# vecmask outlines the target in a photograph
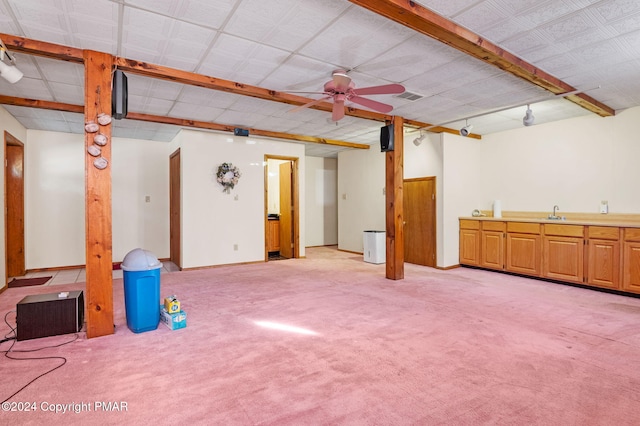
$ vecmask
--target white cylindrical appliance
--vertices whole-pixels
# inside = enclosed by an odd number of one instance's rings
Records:
[[[501,218],[502,216],[502,212],[501,201],[499,200],[495,200],[493,204],[493,217],[497,218]]]

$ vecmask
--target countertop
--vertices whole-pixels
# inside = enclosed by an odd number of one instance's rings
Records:
[[[559,220],[547,219],[548,213],[524,212],[503,212],[503,217],[497,218],[488,215],[475,217],[471,216],[459,217],[460,220],[497,221],[506,222],[520,222],[550,224],[562,224],[571,225],[594,226],[629,227],[640,228],[640,215],[632,214],[600,214],[578,213],[567,213],[565,220]],[[562,216],[558,211],[558,216]]]

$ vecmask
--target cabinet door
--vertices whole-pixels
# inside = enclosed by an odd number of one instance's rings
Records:
[[[624,242],[623,267],[623,282],[622,284],[623,290],[636,293],[640,293],[640,242]]]
[[[543,267],[542,276],[548,278],[573,282],[583,282],[584,256],[584,240],[581,238],[553,236],[545,236],[543,239]]]
[[[507,271],[529,275],[540,276],[541,252],[541,235],[512,233],[507,232],[506,268]]]
[[[481,259],[480,266],[488,268],[503,270],[504,268],[504,236],[503,232],[489,231],[481,231],[481,246],[480,253]]]
[[[588,239],[587,262],[588,267],[587,276],[587,284],[613,289],[619,289],[620,251],[620,243],[617,241]]]
[[[475,266],[480,266],[480,230],[464,229],[460,229],[460,236],[459,259],[461,264]]]

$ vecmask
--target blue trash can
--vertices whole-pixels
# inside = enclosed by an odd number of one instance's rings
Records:
[[[124,258],[121,267],[123,271],[125,308],[128,328],[135,333],[150,331],[156,329],[159,323],[160,315],[160,272],[162,265],[154,254],[146,250],[138,248],[129,252]]]

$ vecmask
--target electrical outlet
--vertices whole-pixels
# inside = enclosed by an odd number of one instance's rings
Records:
[[[608,201],[604,200],[600,202],[600,213],[603,214],[607,214],[608,212]]]
[[[146,195],[145,198],[145,202],[148,203],[152,200],[151,199],[150,195]]]
[[[238,251],[238,244],[234,244],[233,246],[233,250],[236,251]]]
[[[239,200],[238,194],[235,194],[234,196],[234,200],[237,201],[238,201],[238,198]]]

